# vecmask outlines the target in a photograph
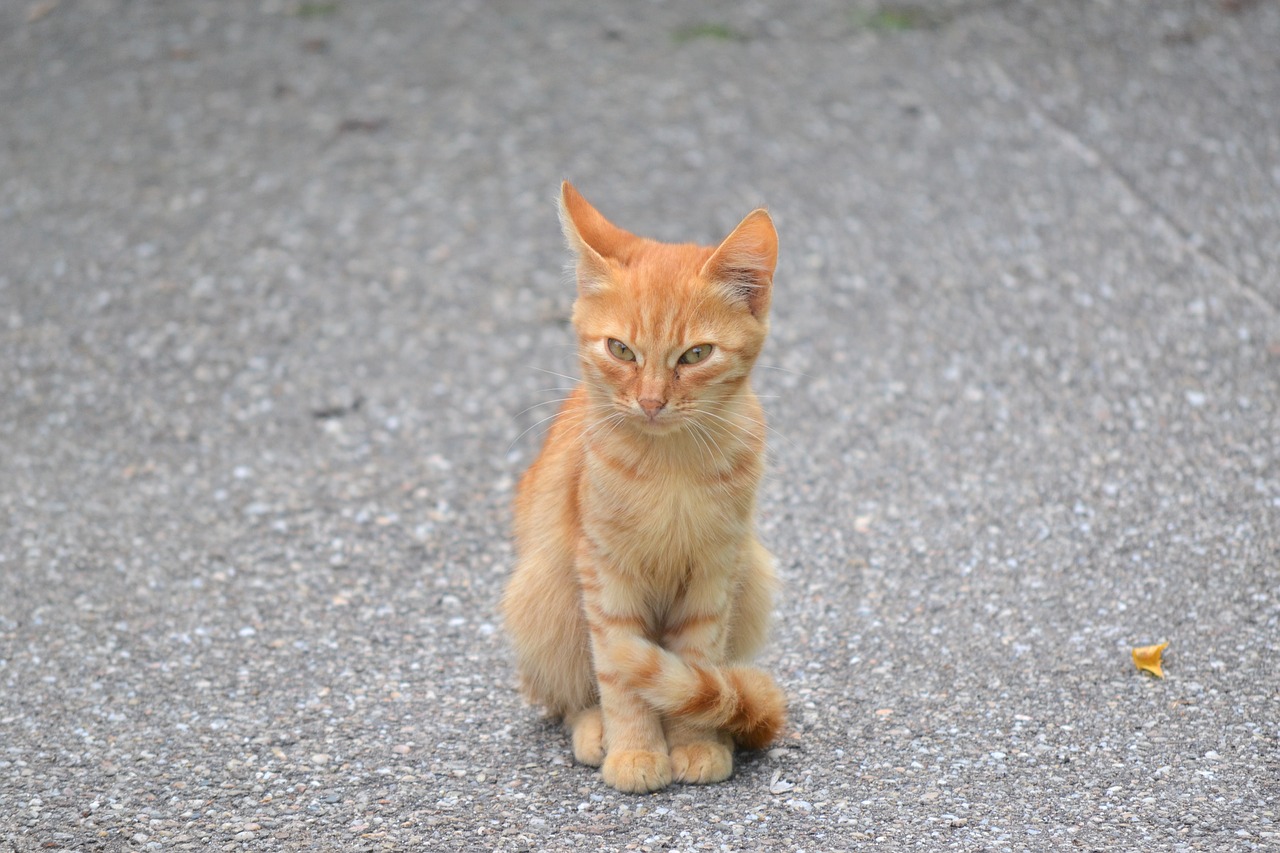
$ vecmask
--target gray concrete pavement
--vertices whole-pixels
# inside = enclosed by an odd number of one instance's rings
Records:
[[[1280,3],[950,2],[916,8],[864,3],[678,3],[147,2],[14,2],[0,5],[0,835],[6,850],[406,850],[1275,849],[1280,773]],[[566,176],[619,225],[659,238],[716,241],[754,205],[768,204],[783,238],[772,339],[756,377],[775,431],[760,523],[786,583],[766,661],[792,698],[792,728],[778,748],[745,758],[730,782],[637,798],[612,792],[517,695],[494,606],[511,559],[508,502],[573,361],[554,196]],[[1165,681],[1136,673],[1129,648],[1167,639]]]

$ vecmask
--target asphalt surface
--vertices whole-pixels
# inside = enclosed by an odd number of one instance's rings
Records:
[[[943,2],[914,8],[852,3],[179,2],[11,0],[0,16],[0,849],[35,850],[1251,850],[1280,846],[1280,4],[1273,2]],[[575,363],[554,198],[565,177],[619,225],[658,239],[717,241],[753,206],[768,205],[782,238],[772,338],[756,377],[775,431],[759,523],[786,582],[765,663],[791,697],[791,728],[776,749],[744,757],[728,783],[636,797],[608,790],[594,770],[573,765],[565,737],[520,700],[495,609],[511,556],[509,500]],[[1129,649],[1166,640],[1164,681],[1137,672]]]

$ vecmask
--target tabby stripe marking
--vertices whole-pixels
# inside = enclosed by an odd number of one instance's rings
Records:
[[[711,612],[700,614],[694,614],[683,618],[666,628],[663,637],[676,637],[693,627],[708,623],[717,622],[721,619],[721,614],[716,612]]]
[[[723,361],[716,365],[707,365],[702,368],[696,378],[696,384],[703,385],[707,385],[711,384],[723,374],[736,367],[733,363],[728,361]],[[684,369],[689,369],[690,365]],[[691,380],[690,384],[695,384]]]
[[[646,653],[643,661],[635,665],[628,679],[630,683],[641,689],[650,687],[656,683],[661,673],[661,651],[656,648],[649,648]]]
[[[756,466],[757,461],[755,456],[751,453],[740,453],[729,469],[716,475],[715,482],[722,485],[733,484],[747,474],[752,472]]]
[[[718,711],[725,698],[722,683],[717,679],[714,671],[701,666],[694,665],[690,666],[699,681],[693,694],[675,713],[676,717],[697,716],[706,716]]]
[[[619,457],[601,452],[595,452],[592,457],[608,471],[604,473],[610,473],[627,481],[632,482],[644,479],[646,474],[642,471],[640,462],[632,463]]]
[[[579,570],[579,582],[582,589],[587,592],[592,593],[598,592],[602,589],[603,585],[599,579],[595,570],[588,567],[584,567]]]
[[[607,627],[636,626],[644,624],[644,619],[638,615],[630,614],[617,614],[606,611],[598,602],[588,600],[586,604],[589,611],[589,621],[595,621]]]

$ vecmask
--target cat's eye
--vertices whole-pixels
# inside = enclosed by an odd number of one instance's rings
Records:
[[[609,339],[607,343],[610,353],[615,357],[622,361],[633,362],[636,360],[636,354],[627,345],[615,339]]]
[[[691,348],[682,354],[679,359],[679,363],[688,365],[695,364],[705,359],[711,352],[713,348],[711,344],[701,344]]]

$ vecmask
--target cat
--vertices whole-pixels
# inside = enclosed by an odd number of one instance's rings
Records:
[[[757,750],[773,741],[785,725],[786,697],[767,672],[743,665],[763,646],[776,585],[772,558],[753,533],[756,492],[763,468],[765,424],[748,376],[766,338],[778,236],[765,209],[751,212],[717,248],[662,243],[636,236],[611,224],[566,181],[561,186],[560,219],[565,237],[576,258],[577,297],[573,311],[582,377],[556,417],[539,455],[520,481],[515,502],[516,563],[501,603],[526,696],[566,722],[577,762],[600,767],[604,781],[617,790],[640,793],[662,789],[673,782],[712,783],[732,775],[734,744]]]

